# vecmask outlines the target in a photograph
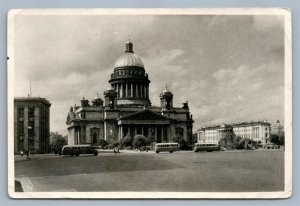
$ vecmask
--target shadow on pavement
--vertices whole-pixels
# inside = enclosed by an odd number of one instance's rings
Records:
[[[15,192],[24,192],[20,181],[16,181],[15,179]]]

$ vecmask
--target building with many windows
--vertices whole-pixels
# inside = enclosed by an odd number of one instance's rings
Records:
[[[68,114],[66,123],[68,128],[68,144],[97,144],[101,138],[111,143],[119,141],[127,135],[133,137],[138,134],[148,137],[154,138],[156,142],[172,142],[175,137],[185,139],[189,144],[192,143],[192,132],[193,120],[189,110],[188,103],[184,102],[182,107],[173,107],[173,94],[166,88],[159,94],[160,100],[160,106],[152,106],[149,97],[149,89],[150,81],[148,75],[145,70],[144,65],[140,57],[134,53],[132,41],[127,41],[126,46],[125,53],[114,63],[114,70],[109,81],[111,87],[104,91],[104,101],[99,97],[94,98],[91,102],[83,97],[80,106],[72,106]]]
[[[16,153],[24,152],[29,150],[34,153],[47,153],[49,146],[50,113],[49,115],[51,105],[49,101],[44,98],[36,97],[15,97],[14,100],[14,151]]]
[[[251,121],[253,122],[245,122],[233,124],[225,124],[214,126],[202,127],[202,128],[198,130],[198,142],[218,143],[220,139],[228,137],[234,137],[238,136],[242,138],[246,138],[251,139],[256,141],[260,141],[264,144],[267,143],[269,136],[270,138],[271,128],[271,124],[266,121],[255,121],[257,122]]]

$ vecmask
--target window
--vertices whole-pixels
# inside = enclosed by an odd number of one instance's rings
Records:
[[[34,108],[29,108],[28,113],[29,116],[34,116]]]
[[[24,134],[24,122],[22,121],[20,121],[18,125],[18,133],[20,134]]]
[[[18,108],[18,116],[24,116],[24,108]]]

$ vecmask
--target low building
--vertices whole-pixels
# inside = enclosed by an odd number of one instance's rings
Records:
[[[235,137],[240,136],[238,137],[251,139],[256,141],[260,141],[264,144],[266,143],[270,136],[271,130],[271,124],[266,121],[255,121],[257,122],[251,121],[253,122],[244,122],[232,124],[225,124],[213,126],[202,127],[202,128],[198,130],[198,142],[218,143],[220,139],[224,138]]]
[[[26,152],[29,148],[31,152],[36,153],[46,153],[49,148],[49,140],[50,132],[49,134],[50,126],[50,102],[44,98],[36,97],[15,97],[14,100],[14,153],[19,153],[22,151]]]

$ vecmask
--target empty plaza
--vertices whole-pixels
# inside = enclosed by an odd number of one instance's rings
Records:
[[[145,191],[204,192],[246,192],[269,191],[280,191],[284,190],[284,151],[239,151],[203,153],[183,152],[157,154],[149,152],[126,152],[117,154],[109,153],[101,153],[97,156],[84,155],[78,157],[46,155],[44,156],[32,156],[32,159],[28,160],[20,158],[15,161],[15,174],[16,180],[21,182],[24,191],[46,192],[55,191],[79,191],[83,192],[92,191]]]

